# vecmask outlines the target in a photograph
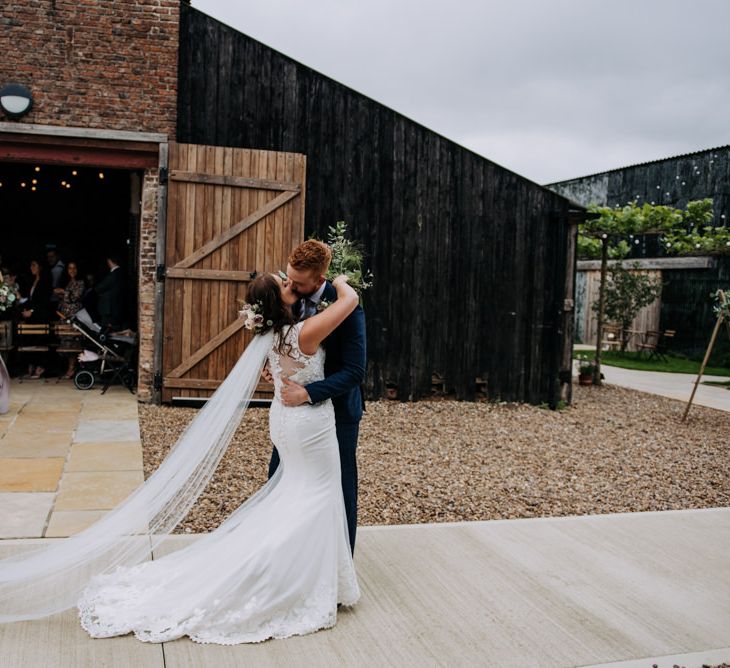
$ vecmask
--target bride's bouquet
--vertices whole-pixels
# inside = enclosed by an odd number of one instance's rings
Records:
[[[0,274],[0,313],[3,313],[12,308],[16,301],[18,296],[15,290],[10,286],[2,282],[2,278]]]
[[[363,292],[373,285],[373,276],[371,272],[363,268],[363,253],[358,245],[346,237],[347,225],[345,221],[338,221],[334,226],[330,226],[327,242],[332,252],[332,258],[327,277],[330,281],[342,274],[347,275],[349,284],[361,297]]]

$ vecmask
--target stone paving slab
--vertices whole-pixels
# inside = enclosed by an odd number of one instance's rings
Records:
[[[44,534],[46,538],[65,537],[70,536],[81,531],[103,517],[109,511],[97,510],[54,510],[51,515],[47,528]]]
[[[0,442],[0,458],[39,458],[66,457],[70,447],[72,439],[72,435],[50,435],[40,436],[7,434]]]
[[[32,459],[28,458],[16,459],[0,459],[0,492],[53,492],[57,489],[65,461],[63,458],[40,458]]]
[[[84,528],[126,497],[142,482],[142,457],[136,397],[122,388],[111,388],[104,396],[98,391],[80,392],[69,383],[20,383],[12,381],[10,412],[0,418],[0,493],[27,494],[3,500],[9,513],[0,513],[0,536],[49,536],[70,535]],[[41,494],[35,501],[26,495],[32,491]],[[49,501],[47,492],[57,492]]]
[[[76,431],[74,441],[78,443],[89,442],[107,442],[140,441],[140,436],[138,420],[136,419],[113,420],[97,420],[81,421]]]
[[[18,538],[42,536],[50,512],[53,505],[55,493],[37,493],[7,492],[0,494],[0,538]]]
[[[139,442],[131,441],[118,443],[76,443],[72,445],[66,471],[91,471],[142,470],[143,464],[141,448]]]
[[[142,470],[137,471],[123,471],[65,472],[54,508],[54,510],[99,510],[112,509],[131,494],[136,489],[141,485],[144,480]]]

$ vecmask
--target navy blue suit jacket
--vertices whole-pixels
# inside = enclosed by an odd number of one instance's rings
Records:
[[[365,377],[366,361],[366,338],[364,313],[360,305],[322,342],[326,352],[325,369],[325,380],[312,383],[306,386],[311,401],[315,404],[330,398],[334,406],[336,422],[341,423],[358,423],[362,417],[364,404],[361,387]],[[328,281],[321,299],[330,303],[337,300],[336,290]]]

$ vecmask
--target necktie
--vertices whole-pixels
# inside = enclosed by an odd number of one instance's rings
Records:
[[[303,298],[300,303],[302,303],[301,308],[300,321],[310,317],[316,313],[316,305],[311,299],[307,298]]]

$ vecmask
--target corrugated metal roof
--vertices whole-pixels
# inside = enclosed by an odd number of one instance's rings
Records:
[[[730,145],[725,145],[712,148],[704,149],[688,153],[676,155],[624,166],[603,171],[550,183],[544,184],[544,187],[548,187],[601,175],[656,163],[699,155],[714,151],[730,149]]]

